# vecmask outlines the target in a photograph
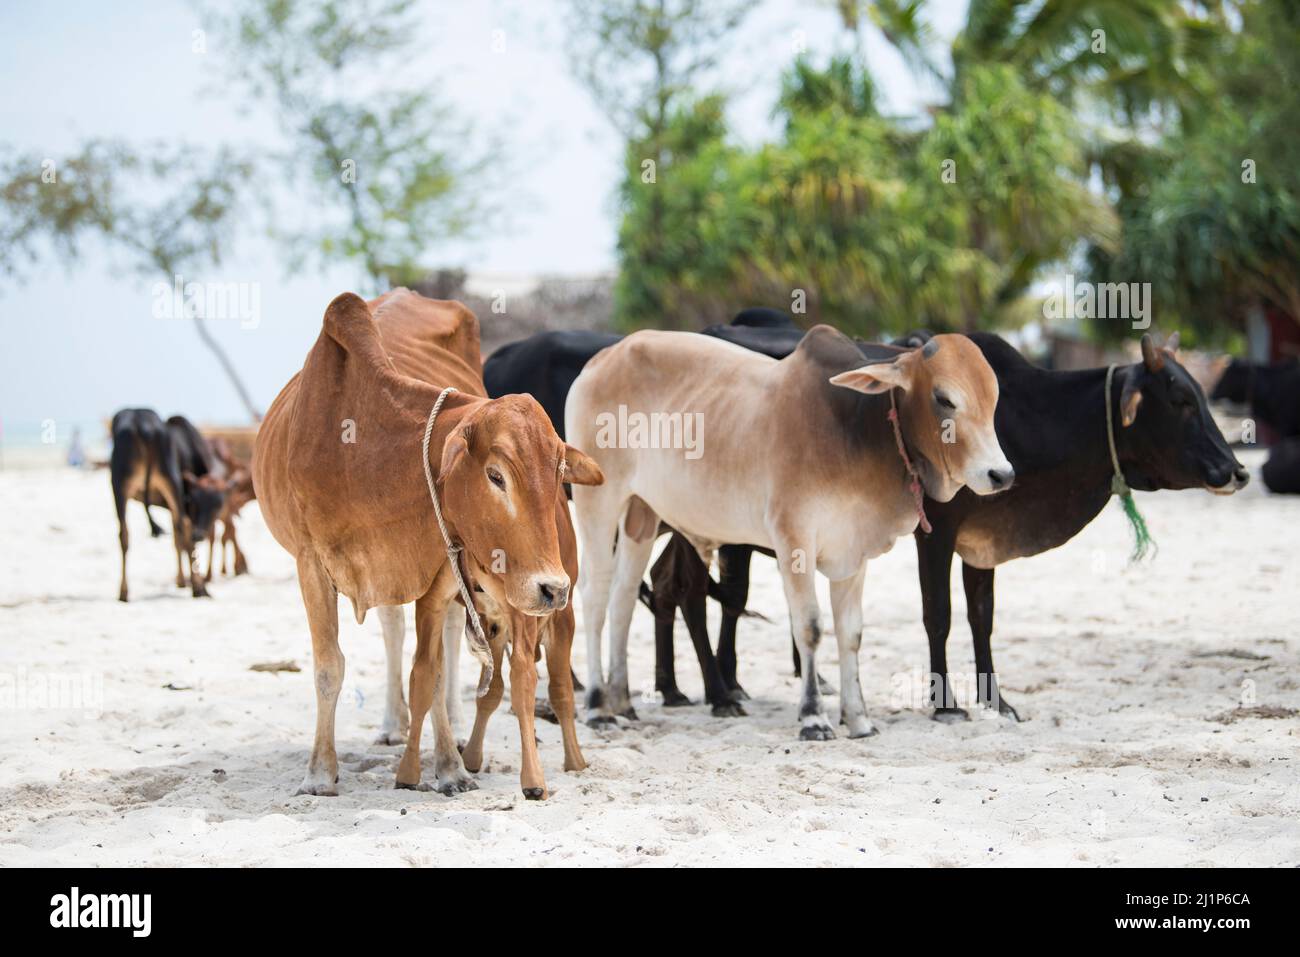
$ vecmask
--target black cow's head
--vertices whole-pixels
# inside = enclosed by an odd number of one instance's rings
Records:
[[[1137,490],[1201,488],[1228,495],[1247,485],[1249,474],[1236,459],[1211,416],[1203,390],[1176,360],[1177,333],[1161,348],[1156,348],[1149,334],[1142,337],[1142,361],[1124,369],[1120,403],[1122,431],[1115,437],[1123,452],[1125,479]]]
[[[185,509],[191,528],[192,542],[196,545],[210,535],[214,523],[222,509],[227,491],[227,482],[212,475],[196,476],[188,471],[183,473]]]

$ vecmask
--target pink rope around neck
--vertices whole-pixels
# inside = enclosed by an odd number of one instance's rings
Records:
[[[891,407],[888,414],[888,418],[892,424],[897,449],[910,477],[909,487],[913,496],[920,527],[925,533],[930,533],[932,528],[925,514],[923,506],[923,492],[919,476],[909,457],[905,447],[895,400],[894,390],[890,389],[890,396]]]

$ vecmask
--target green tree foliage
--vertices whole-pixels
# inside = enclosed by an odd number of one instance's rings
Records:
[[[411,0],[246,0],[227,15],[221,7],[210,15],[238,40],[229,78],[253,99],[268,102],[290,142],[274,157],[291,188],[295,204],[310,195],[310,217],[277,216],[276,236],[294,257],[360,263],[376,292],[392,277],[421,272],[423,258],[439,241],[468,232],[485,213],[477,186],[489,165],[488,152],[476,153],[468,125],[424,83],[402,83],[404,68],[420,56],[421,36]]]
[[[1218,94],[1212,108],[1182,116],[1171,133],[1153,144],[1129,143],[1124,156],[1103,166],[1116,198],[1123,226],[1124,244],[1116,256],[1095,248],[1088,259],[1100,280],[1151,282],[1157,322],[1189,328],[1205,341],[1222,342],[1240,328],[1249,309],[1273,306],[1300,322],[1300,144],[1295,121],[1300,112],[1300,9],[1282,4],[1244,2],[1223,5],[1218,41],[1205,51],[1203,67],[1217,78]]]

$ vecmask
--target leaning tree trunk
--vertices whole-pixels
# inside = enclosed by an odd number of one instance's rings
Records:
[[[260,423],[262,415],[254,403],[249,392],[225,351],[211,334],[203,318],[196,315],[194,319],[196,330],[203,344],[212,352],[234,388],[254,423]]]

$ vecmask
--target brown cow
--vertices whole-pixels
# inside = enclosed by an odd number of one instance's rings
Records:
[[[527,396],[486,399],[480,375],[478,322],[459,302],[429,300],[401,288],[368,303],[353,294],[341,294],[326,309],[322,331],[300,371],[277,397],[260,428],[254,458],[254,485],[273,537],[295,556],[312,636],[318,710],[315,743],[299,793],[332,795],[338,792],[333,718],[345,668],[337,637],[337,596],[349,597],[359,622],[369,608],[416,602],[417,647],[410,679],[410,733],[397,773],[397,787],[422,788],[419,749],[423,717],[433,708],[437,788],[446,795],[477,787],[465,771],[447,719],[440,635],[458,585],[432,507],[421,446],[434,402],[451,386],[431,431],[428,462],[452,540],[461,546],[464,569],[494,602],[525,615],[546,616],[568,605],[570,580],[561,559],[555,509],[563,462],[567,481],[588,485],[602,481],[600,470],[581,452],[561,442],[538,403]],[[484,666],[491,666],[490,648],[470,645]]]

